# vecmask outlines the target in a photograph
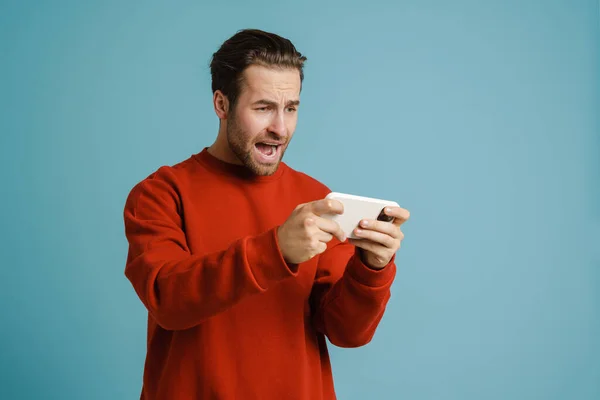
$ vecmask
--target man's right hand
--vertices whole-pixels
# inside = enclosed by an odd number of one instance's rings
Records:
[[[337,222],[332,221],[322,217],[322,215],[329,214],[343,214],[343,206],[341,202],[331,199],[325,199],[299,205],[288,218],[278,229],[277,233],[280,248],[286,262],[294,264],[298,264],[306,261],[323,252],[327,249],[327,243],[332,240],[334,236],[342,242],[346,240],[344,233]]]

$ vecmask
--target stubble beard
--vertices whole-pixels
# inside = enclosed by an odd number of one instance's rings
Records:
[[[273,164],[263,164],[259,163],[254,159],[255,143],[253,142],[244,142],[242,138],[247,137],[242,129],[240,129],[233,117],[230,117],[227,122],[227,138],[230,149],[234,154],[243,164],[247,168],[254,174],[258,176],[269,176],[274,174],[278,169],[289,142],[282,145],[281,153],[278,160]]]

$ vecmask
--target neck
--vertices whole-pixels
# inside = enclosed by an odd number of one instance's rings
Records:
[[[242,165],[242,163],[235,155],[231,150],[228,143],[227,136],[227,124],[225,121],[221,121],[218,134],[216,139],[214,143],[207,149],[210,154],[216,158],[220,160],[231,164]]]

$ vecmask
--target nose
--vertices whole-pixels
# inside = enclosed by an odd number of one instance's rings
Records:
[[[287,131],[284,118],[284,114],[282,113],[276,113],[271,121],[271,123],[268,128],[268,130],[272,133],[276,134],[277,136],[284,137],[286,136],[286,131]]]

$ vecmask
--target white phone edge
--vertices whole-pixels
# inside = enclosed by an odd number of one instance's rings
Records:
[[[354,200],[358,200],[376,203],[381,204],[385,206],[392,206],[399,207],[399,205],[396,201],[386,200],[361,196],[338,192],[330,192],[326,197],[326,199],[335,199],[336,197],[341,198],[345,198]]]
[[[344,199],[362,202],[366,203],[375,204],[379,207],[384,208],[388,206],[392,206],[399,207],[398,203],[394,201],[380,199],[349,194],[337,192],[330,192],[326,197],[326,199],[334,199],[343,202]],[[358,224],[358,218],[356,221],[352,220],[351,226],[346,222],[347,220],[344,215],[332,215],[331,218],[344,226],[345,233],[348,238],[356,238],[356,236],[352,233],[352,229]]]

